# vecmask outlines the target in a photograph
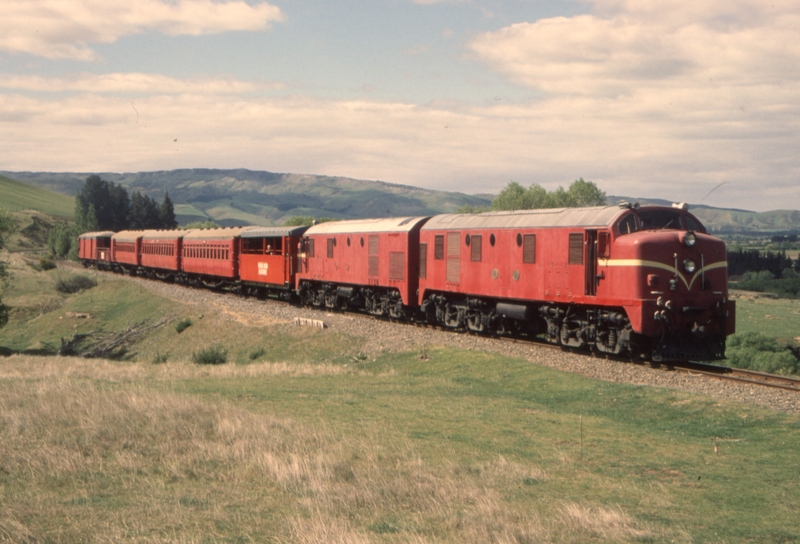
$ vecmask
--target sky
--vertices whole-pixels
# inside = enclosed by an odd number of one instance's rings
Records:
[[[553,189],[583,177],[607,193],[753,210],[800,209],[800,3],[795,0],[579,0],[135,0],[0,0],[0,171],[136,172],[191,168],[243,168],[273,172],[341,176],[468,193],[496,193],[511,181]]]

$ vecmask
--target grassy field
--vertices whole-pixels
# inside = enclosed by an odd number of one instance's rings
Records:
[[[122,361],[16,355],[0,359],[0,540],[19,542],[213,542],[386,543],[681,542],[793,542],[800,538],[800,421],[798,417],[672,391],[595,381],[499,356],[432,346],[400,353],[362,354],[363,340],[323,330],[298,327],[259,316],[238,316],[156,297],[135,283],[98,275],[98,287],[70,296],[53,290],[58,277],[74,271],[35,272],[13,256],[14,283],[3,299],[15,308],[9,325],[0,331],[0,345],[19,351],[48,349],[75,332],[120,330],[131,323],[170,316],[172,320],[133,346]],[[192,353],[213,346],[226,350],[229,363],[211,366],[191,364]],[[177,322],[192,322],[178,333]]]
[[[57,217],[72,217],[74,210],[74,198],[36,187],[0,175],[0,193],[2,197],[2,203],[0,207],[10,211],[35,210]]]
[[[742,291],[735,291],[737,310],[736,333],[759,332],[766,336],[777,338],[780,342],[790,343],[800,336],[800,300],[782,299],[760,293],[754,293]]]

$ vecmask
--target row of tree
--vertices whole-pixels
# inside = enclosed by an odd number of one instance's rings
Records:
[[[152,198],[137,191],[129,196],[127,191],[123,186],[104,180],[95,174],[87,178],[83,186],[76,196],[75,224],[79,234],[86,232],[108,230],[113,231],[147,229],[173,229],[178,227],[174,211],[174,205],[167,191],[160,205]]]
[[[800,258],[798,263],[793,262],[791,258],[786,255],[785,251],[776,252],[768,251],[761,251],[757,249],[743,249],[736,251],[729,251],[727,255],[728,267],[728,272],[729,276],[739,276],[749,272],[769,272],[773,278],[781,278],[787,269],[800,268]]]
[[[123,186],[103,179],[97,175],[90,175],[76,195],[73,226],[58,225],[51,230],[48,239],[48,248],[55,258],[64,258],[68,256],[76,256],[77,248],[77,237],[85,232],[102,231],[113,231],[151,229],[175,229],[178,224],[175,216],[174,204],[166,191],[160,204],[149,196],[134,190],[131,196]]]
[[[555,191],[549,192],[538,184],[533,184],[526,189],[517,182],[512,181],[492,200],[491,209],[497,211],[575,207],[602,206],[606,204],[606,194],[602,191],[591,181],[585,181],[582,177],[573,182],[566,191],[563,187],[558,187]]]

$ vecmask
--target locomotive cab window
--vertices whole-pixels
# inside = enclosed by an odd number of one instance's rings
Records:
[[[638,230],[637,220],[635,215],[632,214],[625,217],[619,222],[618,226],[619,234],[621,235],[630,234]]]
[[[681,214],[677,211],[667,210],[641,210],[639,215],[643,230],[682,230]]]
[[[704,228],[694,217],[689,215],[684,216],[686,229],[687,230],[698,232],[705,232]]]

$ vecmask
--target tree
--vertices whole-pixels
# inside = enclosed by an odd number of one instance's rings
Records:
[[[328,222],[337,220],[327,217],[323,217],[318,219],[313,216],[292,216],[284,222],[283,226],[309,226],[314,224]]]
[[[588,182],[579,177],[566,191],[562,186],[549,194],[544,188],[537,184],[533,184],[527,189],[523,188],[519,183],[512,181],[504,188],[492,202],[491,210],[516,210],[573,207],[597,206],[605,205],[606,195],[592,182]]]
[[[602,191],[592,182],[584,181],[582,177],[571,184],[567,192],[572,206],[577,207],[598,206],[602,206],[606,204],[606,194]]]
[[[158,213],[161,225],[161,228],[170,229],[175,229],[178,225],[175,214],[173,201],[171,200],[167,191],[165,191],[164,198],[159,208]]]
[[[53,258],[58,259],[63,259],[67,258],[73,248],[76,237],[73,229],[64,224],[57,224],[49,231],[47,242],[48,248]]]
[[[148,229],[156,229],[163,228],[160,218],[159,207],[154,199],[146,195],[142,195],[139,191],[134,191],[130,199],[130,206],[128,214],[127,228],[135,230]]]
[[[119,231],[128,228],[128,214],[130,206],[130,199],[124,187],[105,180],[96,175],[91,175],[85,181],[83,186],[76,196],[75,223],[79,234],[92,231],[101,230]]]

